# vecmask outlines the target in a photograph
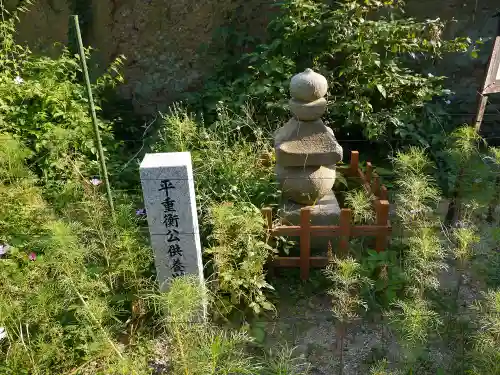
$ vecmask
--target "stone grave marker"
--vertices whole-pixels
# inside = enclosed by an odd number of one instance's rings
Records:
[[[324,97],[328,90],[328,84],[326,78],[310,69],[304,71],[292,77],[290,84],[291,98],[289,102],[290,109],[294,116],[283,126],[274,132],[274,140],[276,156],[276,174],[285,199],[279,211],[284,223],[288,225],[299,225],[301,218],[301,209],[305,207],[311,207],[311,225],[333,225],[339,221],[341,210],[337,199],[332,189],[336,179],[336,163],[342,160],[343,150],[330,127],[325,125],[321,118],[327,107],[327,102]],[[327,249],[329,237],[312,237],[310,246],[320,250]]]
[[[189,152],[176,152],[172,153],[158,153],[146,154],[140,166],[140,175],[152,247],[155,254],[155,263],[161,292],[168,289],[168,282],[174,278],[185,275],[197,275],[203,284],[203,271],[202,256],[196,205],[191,156]]]

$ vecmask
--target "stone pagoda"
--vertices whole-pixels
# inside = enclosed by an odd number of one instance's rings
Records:
[[[336,198],[332,190],[336,176],[336,163],[342,159],[343,151],[336,139],[332,130],[324,124],[321,118],[327,107],[326,95],[328,87],[326,78],[310,69],[304,71],[292,77],[290,85],[291,98],[289,102],[290,109],[294,116],[282,127],[277,130],[274,135],[276,158],[276,174],[286,200],[281,209],[281,217],[290,224],[297,225],[300,221],[300,208],[311,205],[311,225],[332,225],[337,221],[340,214],[340,209]]]

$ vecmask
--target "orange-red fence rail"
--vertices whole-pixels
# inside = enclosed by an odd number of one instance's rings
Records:
[[[296,236],[300,237],[300,257],[276,257],[269,263],[270,267],[300,268],[301,279],[308,280],[311,267],[325,267],[328,263],[328,257],[324,256],[311,257],[311,237],[339,237],[339,247],[338,252],[341,256],[348,254],[349,238],[356,237],[372,236],[376,237],[375,246],[375,251],[380,252],[385,250],[391,230],[389,218],[389,205],[387,188],[380,184],[380,178],[373,170],[372,164],[368,162],[364,174],[359,165],[359,151],[352,151],[350,165],[346,172],[349,176],[359,177],[366,191],[374,196],[373,204],[376,214],[375,225],[351,225],[352,213],[350,209],[341,209],[339,225],[323,226],[314,226],[310,224],[311,207],[305,207],[301,209],[300,220],[300,226],[273,225],[272,208],[266,208],[262,209],[269,237]]]

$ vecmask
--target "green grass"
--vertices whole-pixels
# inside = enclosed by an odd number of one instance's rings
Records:
[[[270,368],[293,368],[284,351],[276,356],[255,358],[247,350],[253,339],[243,330],[220,327],[209,322],[188,323],[199,303],[202,291],[199,284],[189,279],[175,281],[168,293],[159,294],[155,280],[152,253],[142,232],[133,207],[118,200],[116,218],[113,222],[101,191],[84,180],[70,186],[76,189],[70,193],[76,200],[64,201],[57,214],[43,198],[42,189],[35,184],[36,178],[22,162],[27,154],[15,139],[4,136],[0,156],[1,183],[0,188],[0,243],[9,245],[8,251],[0,260],[0,326],[6,330],[7,337],[0,341],[1,373],[18,374],[74,373],[79,374],[149,374],[151,370],[149,363],[157,354],[153,345],[166,339],[170,340],[167,355],[174,374],[204,375],[273,373]],[[37,258],[28,258],[32,252]]]
[[[394,185],[398,219],[403,229],[395,258],[389,260],[372,253],[367,257],[365,241],[352,245],[352,258],[336,259],[336,267],[328,267],[327,278],[322,270],[313,270],[308,282],[299,281],[299,270],[285,270],[276,278],[267,278],[265,264],[274,249],[269,248],[259,207],[279,205],[281,195],[274,177],[274,155],[270,123],[258,122],[251,106],[245,105],[234,113],[218,103],[214,123],[205,123],[176,104],[165,116],[152,150],[156,152],[188,151],[192,154],[208,284],[201,284],[192,277],[174,279],[167,293],[159,293],[155,277],[154,261],[142,219],[134,216],[139,194],[116,194],[116,220],[112,219],[102,189],[88,182],[97,167],[84,88],[79,82],[79,61],[66,52],[57,59],[36,56],[14,42],[15,24],[8,14],[2,23],[0,88],[2,92],[0,115],[0,259],[0,374],[79,374],[86,375],[151,374],[152,368],[162,365],[170,375],[303,375],[308,371],[286,344],[265,352],[266,326],[262,321],[286,306],[319,294],[332,296],[331,321],[345,334],[346,325],[357,317],[370,319],[361,289],[373,294],[372,284],[395,282],[393,298],[375,300],[377,311],[386,311],[402,350],[401,370],[415,369],[426,374],[442,366],[429,355],[447,343],[465,351],[451,358],[458,363],[465,363],[474,374],[498,375],[499,351],[499,277],[498,234],[495,228],[442,228],[432,206],[441,198],[427,154],[419,148],[396,150]],[[483,211],[494,193],[492,169],[476,144],[479,140],[470,128],[462,127],[450,138],[448,154],[455,160],[455,167],[471,171],[469,179],[455,187],[465,204],[461,212]],[[439,274],[453,256],[477,271],[475,277],[493,289],[482,294],[467,316],[458,316],[457,297],[442,294]],[[370,198],[360,189],[338,193],[353,210],[355,223],[373,222]],[[113,124],[100,120],[111,170],[118,172],[125,160],[112,138]],[[102,90],[120,80],[118,59],[94,86],[98,102]],[[371,369],[372,374],[395,374],[390,363],[380,362]],[[210,317],[225,318],[200,320],[200,302],[205,297]],[[288,339],[295,340],[311,323],[297,323]],[[136,169],[130,181],[120,181],[119,187],[139,188]],[[350,190],[352,181],[338,176],[336,189]],[[498,169],[498,150],[490,149],[490,158]],[[392,262],[400,263],[393,274],[385,267]],[[229,315],[234,309],[241,313],[237,321]],[[471,222],[481,218],[470,214]],[[371,258],[369,273],[365,261]]]

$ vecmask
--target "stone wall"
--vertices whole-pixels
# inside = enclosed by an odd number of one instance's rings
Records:
[[[22,17],[19,39],[28,42],[36,50],[53,51],[52,44],[56,42],[68,44],[69,15],[78,12],[83,20],[84,42],[98,49],[95,64],[102,68],[118,55],[123,54],[127,57],[125,69],[126,84],[121,88],[124,97],[132,100],[137,112],[150,112],[163,108],[182,92],[198,89],[218,57],[201,50],[202,46],[210,46],[214,32],[230,20],[248,28],[251,33],[260,35],[264,32],[271,0],[41,0],[37,0],[32,10]],[[407,0],[407,15],[419,18],[429,18],[456,19],[446,30],[447,35],[469,35],[473,40],[480,37],[487,38],[493,36],[496,29],[496,20],[491,17],[500,7],[498,0]],[[450,77],[449,84],[457,93],[458,112],[471,113],[475,112],[475,90],[481,85],[487,60],[491,50],[491,43],[486,43],[477,61],[465,56],[449,58],[436,66],[436,74],[442,73]],[[489,110],[500,115],[497,111],[500,107],[494,104]],[[485,121],[491,123],[496,116],[489,115]],[[12,4],[21,0],[9,0]]]
[[[487,63],[492,51],[492,38],[496,35],[499,18],[493,18],[493,14],[500,12],[500,2],[496,0],[407,0],[407,14],[417,18],[427,18],[434,19],[438,17],[447,20],[456,20],[448,25],[445,35],[449,37],[458,36],[469,36],[473,41],[480,38],[489,39],[484,45],[479,53],[479,58],[475,59],[463,55],[450,57],[439,63],[436,68],[436,74],[442,74],[448,77],[448,85],[456,94],[452,108],[458,122],[472,122],[476,111],[477,99],[477,91],[483,83]],[[490,96],[490,103],[487,108],[483,125],[483,129],[488,136],[500,137],[500,94]]]
[[[30,11],[21,17],[19,40],[28,42],[34,50],[46,53],[55,53],[54,42],[67,44],[70,39],[68,29],[71,14],[79,13],[82,24],[83,43],[97,49],[93,63],[93,71],[97,73],[116,57],[123,54],[126,58],[124,74],[127,82],[121,87],[122,95],[126,98],[131,99],[136,110],[140,112],[150,112],[164,108],[166,104],[176,99],[179,93],[200,88],[203,77],[210,73],[210,69],[218,57],[206,51],[211,44],[215,32],[229,22],[235,22],[248,28],[252,33],[261,34],[265,30],[267,7],[272,0],[123,0],[36,0]]]

